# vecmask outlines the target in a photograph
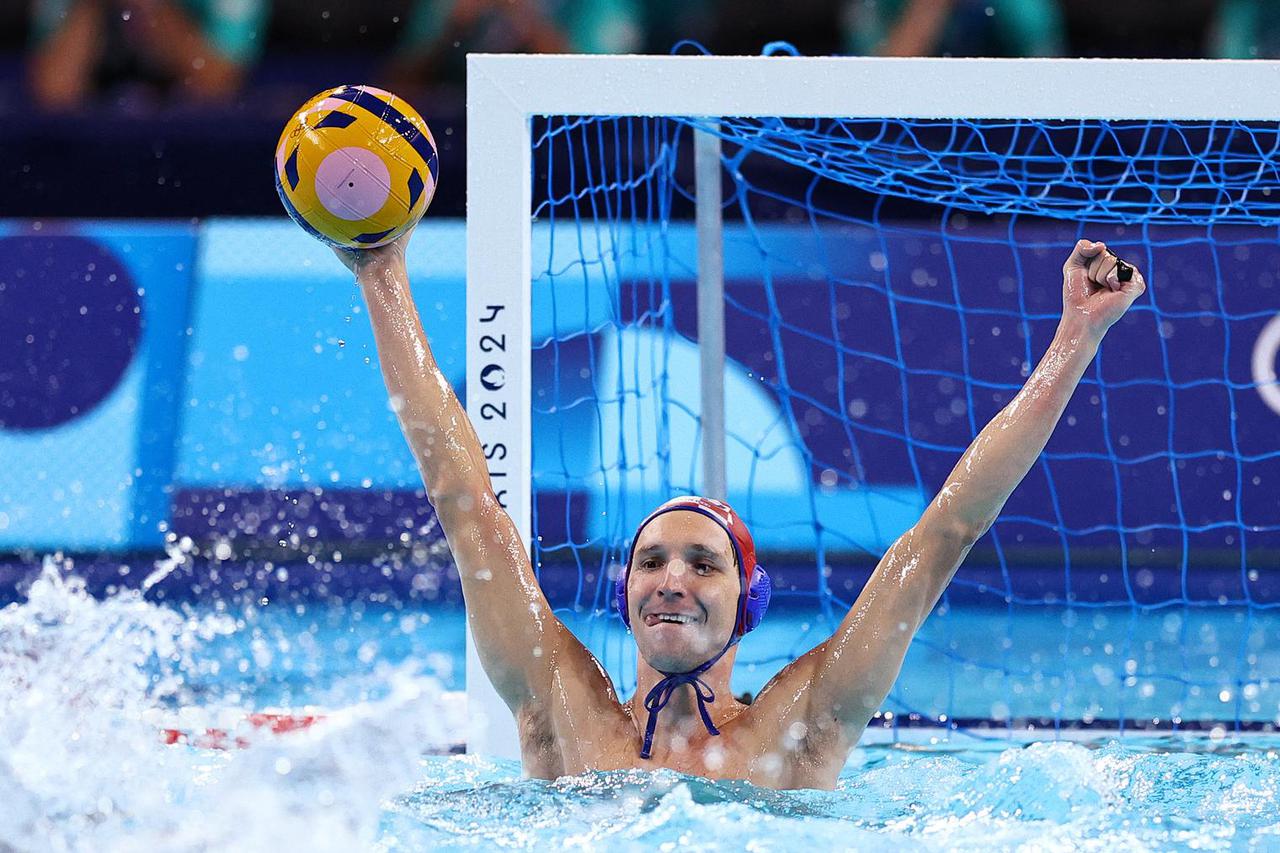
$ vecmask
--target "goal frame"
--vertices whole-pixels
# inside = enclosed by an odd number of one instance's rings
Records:
[[[536,116],[765,117],[927,119],[1280,120],[1280,61],[1174,60],[1004,59],[498,55],[473,54],[467,57],[467,186],[466,409],[484,446],[493,485],[527,546],[531,535],[531,287],[532,118]],[[472,729],[468,734],[467,751],[508,758],[520,757],[514,720],[482,670],[468,628],[466,682]]]

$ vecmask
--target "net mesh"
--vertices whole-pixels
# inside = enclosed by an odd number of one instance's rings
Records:
[[[1061,312],[1061,264],[1077,238],[1099,239],[1144,270],[1151,289],[1109,333],[1040,459],[966,562],[920,635],[880,719],[963,725],[1273,726],[1280,715],[1276,608],[1280,601],[1280,406],[1273,398],[1280,263],[1275,124],[1208,122],[809,120],[543,117],[534,123],[534,557],[543,585],[560,614],[600,657],[625,695],[634,685],[634,647],[610,608],[613,581],[636,523],[662,499],[700,490],[692,135],[701,132],[721,137],[725,219],[726,405],[729,498],[751,526],[777,589],[776,615],[742,644],[739,684],[749,690],[834,630],[887,546],[913,523],[975,434],[1016,394],[1053,337]]]

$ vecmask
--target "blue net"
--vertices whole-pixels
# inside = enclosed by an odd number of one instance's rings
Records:
[[[1077,238],[1099,239],[1143,269],[1151,289],[1110,332],[1039,461],[968,559],[915,643],[878,724],[1021,727],[1269,728],[1280,718],[1280,561],[1280,394],[1274,382],[1280,327],[1280,201],[1274,124],[1205,122],[810,120],[543,117],[534,123],[534,556],[541,580],[557,610],[599,656],[625,695],[634,685],[634,647],[610,608],[613,581],[636,523],[662,499],[701,490],[692,134],[716,133],[723,145],[728,497],[750,525],[776,586],[778,613],[743,642],[736,685],[753,692],[783,665],[827,637],[843,617],[885,549],[913,523],[975,434],[1016,394],[1052,339],[1061,311],[1061,264]]]

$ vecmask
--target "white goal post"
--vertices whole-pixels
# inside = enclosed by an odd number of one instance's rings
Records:
[[[467,67],[467,411],[486,449],[493,484],[527,544],[531,533],[531,117],[543,115],[738,116],[942,119],[962,118],[1089,119],[1274,120],[1280,118],[1280,62],[1175,60],[1001,60],[755,57],[470,55]],[[474,730],[469,733],[468,751],[510,758],[519,757],[514,720],[482,672],[468,631],[467,646],[467,693]]]

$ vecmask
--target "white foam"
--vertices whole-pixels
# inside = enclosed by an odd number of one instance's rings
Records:
[[[465,733],[466,715],[458,695],[446,694],[435,680],[405,668],[389,672],[390,690],[385,699],[326,711],[322,722],[305,731],[281,734],[245,729],[250,747],[220,752],[163,744],[159,728],[177,719],[192,729],[241,719],[254,708],[189,706],[185,681],[203,641],[237,630],[228,616],[193,617],[148,602],[136,591],[97,601],[55,560],[49,559],[25,600],[0,610],[0,789],[5,795],[0,814],[0,849],[44,850],[267,849],[349,850],[374,843],[384,800],[411,787],[420,774],[423,751],[444,749]]]

